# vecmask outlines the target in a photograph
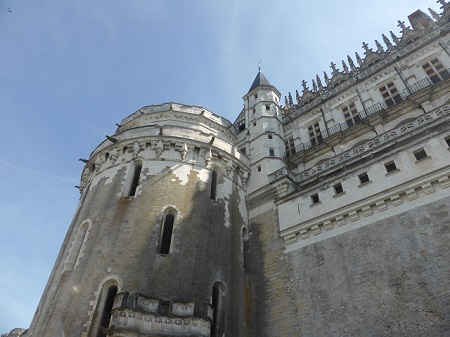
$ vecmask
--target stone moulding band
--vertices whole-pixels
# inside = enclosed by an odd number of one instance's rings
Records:
[[[334,214],[323,218],[318,221],[311,220],[306,223],[282,230],[281,234],[287,246],[297,243],[299,240],[306,240],[304,246],[318,241],[308,243],[308,239],[318,236],[337,227],[341,227],[351,222],[355,222],[363,218],[368,217],[374,214],[374,210],[381,212],[400,205],[406,202],[421,198],[429,198],[432,193],[436,192],[436,187],[440,186],[441,190],[450,187],[449,171],[445,174],[420,182],[416,188],[409,186],[401,190],[397,190],[394,194],[390,194],[380,198],[367,200],[365,204],[361,204],[351,209],[344,213]],[[447,196],[450,196],[450,191],[447,191]],[[328,238],[324,236],[323,239]]]

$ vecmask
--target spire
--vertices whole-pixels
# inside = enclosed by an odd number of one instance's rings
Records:
[[[357,69],[353,61],[349,55],[347,55],[347,59],[349,64],[352,71],[356,72],[357,70]]]
[[[428,9],[430,13],[436,21],[439,21],[441,18],[439,14],[437,12],[430,8],[428,8]]]
[[[379,42],[378,40],[375,40],[376,45],[378,50],[378,52],[383,53],[385,52],[383,47],[382,46]]]
[[[399,45],[400,41],[396,35],[391,31],[390,32],[392,39],[396,45]]]
[[[261,71],[260,66],[259,69],[258,73],[255,78],[248,92],[250,92],[259,86],[272,86]]]

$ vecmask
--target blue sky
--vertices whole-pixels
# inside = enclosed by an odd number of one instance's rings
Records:
[[[257,72],[259,60],[265,76],[283,95],[300,90],[303,78],[310,84],[316,74],[330,73],[330,61],[340,66],[342,60],[356,51],[363,57],[362,41],[376,49],[374,41],[391,30],[400,36],[397,20],[407,21],[407,16],[418,9],[426,11],[428,7],[440,12],[440,6],[433,0],[360,1],[346,0],[336,2],[292,0],[271,1],[263,0],[210,0],[100,0],[96,1],[70,0],[0,0],[0,109],[3,149],[0,159],[0,175],[3,181],[0,197],[0,226],[3,242],[0,249],[0,334],[17,327],[28,327],[48,278],[79,199],[78,185],[83,165],[77,158],[88,158],[90,153],[106,136],[114,133],[116,123],[143,106],[171,101],[202,106],[233,121],[242,108],[242,97],[248,90]]]

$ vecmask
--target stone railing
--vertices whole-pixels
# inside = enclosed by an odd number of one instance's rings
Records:
[[[363,111],[359,113],[361,120],[385,110],[401,103],[409,96],[415,93],[432,85],[432,82],[427,78],[425,78],[404,89],[400,96],[402,100],[398,102],[392,101],[393,105],[389,106],[384,102],[380,102],[373,105],[367,108]],[[333,135],[346,130],[355,125],[360,124],[360,122],[350,125],[346,122],[344,123],[339,123],[321,132],[319,138],[313,142],[309,141],[307,142],[301,143],[295,146],[295,152],[289,154],[285,152],[285,158],[288,158],[294,154],[303,151],[305,151],[323,142],[323,140]]]
[[[367,152],[372,151],[378,147],[412,131],[441,117],[450,113],[450,105],[445,105],[445,106],[430,112],[416,119],[397,128],[384,133],[379,136],[374,138],[359,146],[350,150],[344,152],[334,157],[319,165],[304,171],[295,176],[295,181],[299,183],[309,178],[343,163],[351,159]],[[287,176],[291,177],[292,175],[286,168],[285,172],[281,169],[269,175],[269,181],[273,181],[280,178],[280,177]]]
[[[146,335],[182,335],[208,337],[210,336],[211,323],[213,318],[213,308],[209,305],[200,307],[195,312],[203,312],[202,318],[194,314],[195,302],[190,302],[186,303],[162,301],[137,293],[131,293],[123,292],[116,295],[113,307],[113,311],[110,326],[116,331],[126,331]]]

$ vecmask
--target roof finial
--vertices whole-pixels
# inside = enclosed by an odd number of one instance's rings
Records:
[[[314,93],[317,93],[318,92],[318,88],[315,81],[314,80],[313,78],[312,82]]]
[[[327,74],[324,70],[324,78],[327,85],[328,87],[330,84],[330,79],[329,79]]]
[[[348,54],[347,59],[349,64],[352,71],[356,72],[357,70],[357,69],[353,61],[349,55]]]
[[[441,17],[440,16],[439,14],[432,9],[430,8],[428,8],[429,11],[433,18],[437,21],[439,21]]]
[[[300,105],[301,98],[300,97],[298,90],[296,90],[296,100],[298,105]]]
[[[303,91],[308,91],[307,84],[307,83],[304,79],[302,82]]]
[[[376,45],[378,50],[378,52],[383,53],[385,52],[383,47],[382,46],[378,41],[379,40],[375,40]]]
[[[402,33],[406,28],[406,26],[404,21],[398,20],[398,27],[402,29]]]
[[[391,36],[393,41],[394,41],[396,45],[399,45],[400,41],[396,35],[391,31],[390,32]]]
[[[261,72],[261,62],[263,61],[259,61],[258,64],[258,71]]]
[[[342,65],[345,73],[348,74],[349,74],[349,69],[347,65],[344,61],[343,59],[342,61]]]
[[[360,67],[361,66],[363,65],[363,62],[361,58],[357,52],[355,52],[356,59]]]
[[[362,44],[364,51],[365,49],[365,54],[366,54],[371,51],[371,50],[366,42],[363,42]]]
[[[320,78],[317,74],[316,76],[316,80],[318,87],[320,91],[324,91],[322,90],[324,89]]]
[[[387,50],[390,51],[394,49],[394,48],[390,41],[386,36],[385,34],[382,34],[383,40],[387,47]]]

